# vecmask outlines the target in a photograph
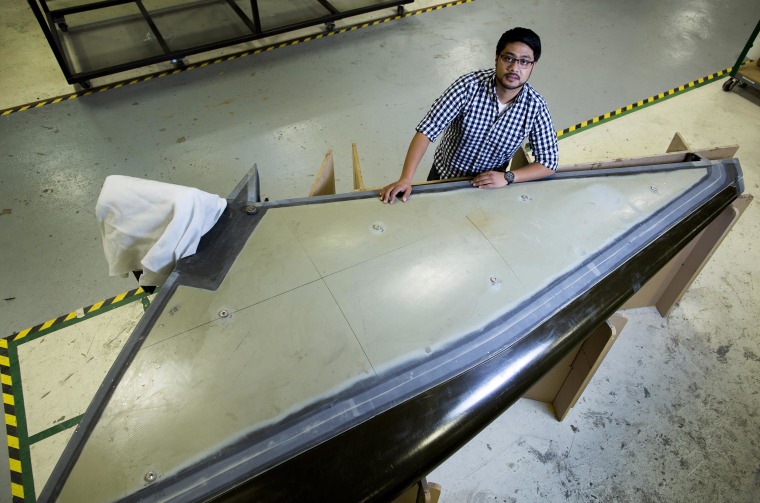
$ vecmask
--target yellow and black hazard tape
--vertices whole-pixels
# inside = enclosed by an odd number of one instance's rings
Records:
[[[79,321],[94,313],[99,310],[115,306],[120,303],[146,293],[141,287],[136,289],[126,292],[105,300],[96,303],[77,311],[73,311],[65,315],[52,319],[40,324],[15,333],[8,337],[11,341],[16,342],[22,339],[36,335],[49,329],[58,328],[62,324]]]
[[[25,492],[35,493],[31,476],[25,478],[24,473],[31,473],[31,464],[27,434],[22,395],[14,390],[14,386],[20,386],[20,375],[17,367],[18,363],[16,349],[17,344],[26,342],[37,336],[42,336],[46,331],[60,329],[63,325],[80,321],[86,319],[90,316],[135,300],[141,297],[145,298],[148,294],[141,288],[137,288],[73,312],[0,339],[0,378],[2,382],[2,393],[4,409],[11,484],[12,503],[21,503],[25,501]]]
[[[0,378],[2,382],[2,392],[5,418],[11,485],[12,502],[17,503],[24,501],[24,487],[23,483],[21,453],[19,442],[18,423],[16,413],[16,406],[13,391],[13,381],[11,370],[8,338],[2,338],[0,342]]]
[[[473,2],[475,0],[457,0],[442,4],[399,14],[337,29],[322,33],[300,37],[254,49],[247,50],[228,55],[199,62],[170,70],[162,71],[139,77],[101,86],[31,103],[0,110],[0,116],[5,116],[14,113],[42,107],[81,97],[147,81],[215,64],[294,45],[381,24],[387,22],[462,4]]]
[[[616,110],[593,118],[557,132],[558,139],[579,132],[584,129],[595,126],[621,116],[625,114],[652,104],[659,101],[675,96],[689,90],[699,87],[712,81],[713,80],[730,74],[733,68],[730,67],[726,69],[677,87],[640,101],[630,104],[625,107]]]

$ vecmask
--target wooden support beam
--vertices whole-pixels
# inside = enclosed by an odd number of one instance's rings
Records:
[[[730,158],[734,157],[739,147],[738,145],[731,145],[698,150],[693,150],[680,133],[676,132],[667,149],[665,154],[622,159],[617,159],[563,166],[558,167],[558,171],[576,171],[613,168],[620,168],[681,162],[685,161],[688,153],[694,153],[706,159],[715,160]]]
[[[592,170],[612,168],[621,168],[653,165],[680,162],[684,162],[689,152],[683,151],[635,158],[618,159],[564,166],[560,166],[557,171],[575,171]],[[732,158],[738,149],[738,145],[731,145],[695,151],[693,152],[707,159],[714,160]]]
[[[354,191],[364,191],[365,189],[359,159],[357,148],[355,143],[352,143],[352,150],[353,172],[353,179]]]
[[[633,296],[625,303],[622,309],[628,309],[655,306],[660,314],[664,317],[681,298],[693,282],[727,235],[733,226],[752,200],[752,195],[741,195],[728,207],[652,278]]]
[[[609,351],[618,336],[627,322],[627,318],[619,315],[614,315],[605,323],[601,325],[584,341],[571,365],[571,369],[552,403],[557,419],[561,421],[575,404],[582,394]]]
[[[333,152],[330,148],[325,157],[315,180],[310,191],[309,196],[331,195],[336,193],[334,170]]]
[[[694,239],[694,247],[686,259],[678,265],[678,269],[655,304],[658,311],[663,317],[667,315],[673,306],[680,300],[728,234],[733,226],[753,199],[753,195],[743,195],[738,198],[727,208]]]

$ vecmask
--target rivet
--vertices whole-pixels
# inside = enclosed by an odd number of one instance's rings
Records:
[[[229,312],[226,310],[221,310],[219,311],[219,315],[221,318],[225,318],[229,316]]]
[[[658,189],[654,186],[650,186],[650,190],[653,192],[658,192]]]
[[[157,477],[156,473],[150,471],[145,474],[144,479],[146,482],[150,483],[154,482],[157,478]]]

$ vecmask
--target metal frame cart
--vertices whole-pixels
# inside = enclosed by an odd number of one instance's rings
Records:
[[[335,21],[388,8],[396,8],[400,16],[404,11],[403,6],[414,0],[304,0],[296,3],[260,0],[27,0],[68,83],[88,88],[91,79],[168,61],[181,68],[185,57],[322,24],[327,32],[334,30]],[[56,4],[52,10],[48,4]]]
[[[752,46],[754,41],[760,32],[760,20],[758,23],[736,62],[733,66],[730,73],[730,77],[722,86],[723,90],[727,92],[732,90],[738,83],[740,87],[746,87],[747,83],[760,90],[760,59],[757,60],[754,65],[751,64],[743,65],[744,60],[749,50]]]

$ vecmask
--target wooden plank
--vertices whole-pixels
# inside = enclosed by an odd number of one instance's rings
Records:
[[[662,316],[666,316],[675,303],[679,300],[688,289],[730,231],[733,226],[752,200],[753,195],[743,195],[738,198],[727,208],[694,239],[695,243],[693,249],[686,259],[679,266],[673,278],[669,283],[655,305]]]
[[[695,151],[695,153],[707,159],[713,160],[717,160],[731,158],[735,157],[735,155],[739,148],[739,145],[730,145],[728,146],[718,147],[711,149],[703,150],[699,150]]]
[[[688,244],[665,266],[620,308],[627,309],[655,306],[664,317],[676,302],[680,299],[699,273],[752,199],[752,195],[742,195],[712,223]]]
[[[561,388],[572,368],[573,363],[581,346],[580,344],[571,351],[558,363],[550,370],[541,377],[522,397],[548,403],[552,403]]]
[[[667,264],[634,294],[621,308],[623,310],[640,308],[654,306],[658,301],[662,297],[663,293],[676,275],[679,267],[686,259],[694,248],[696,241],[696,237],[688,244]]]
[[[624,158],[588,163],[577,164],[566,166],[559,166],[557,171],[577,171],[601,169],[614,168],[620,168],[661,164],[677,162],[683,162],[685,158],[685,153],[671,153],[669,154],[662,154],[651,156],[624,159]]]
[[[598,368],[627,322],[627,318],[621,315],[614,315],[608,321],[597,328],[581,346],[573,363],[571,370],[552,403],[557,419],[562,421],[580,397]]]
[[[353,171],[353,181],[354,191],[364,191],[365,189],[363,178],[359,161],[358,153],[357,148],[355,143],[352,143],[352,149]]]
[[[312,196],[330,195],[335,194],[336,190],[335,184],[334,169],[333,152],[331,148],[327,153],[325,157],[309,194],[310,198]]]
[[[615,168],[621,168],[662,164],[678,162],[684,162],[689,152],[685,151],[633,158],[608,160],[590,163],[586,163],[564,166],[560,166],[557,171],[576,171]],[[729,158],[733,157],[738,149],[738,145],[732,145],[694,151],[695,153],[707,159],[714,160]]]

